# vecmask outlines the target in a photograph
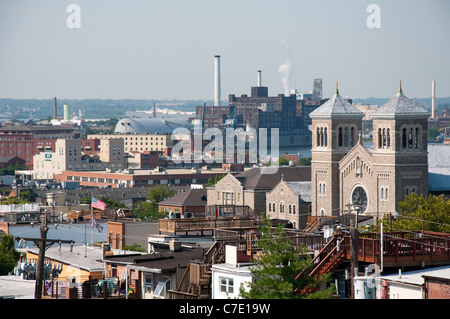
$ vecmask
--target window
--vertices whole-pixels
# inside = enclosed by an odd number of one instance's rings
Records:
[[[222,293],[233,294],[234,292],[234,282],[233,278],[225,277],[219,277],[220,285],[220,292]]]
[[[152,293],[153,289],[153,280],[152,275],[146,274],[145,277],[145,284],[144,282],[145,288],[145,293],[149,294]]]
[[[167,292],[170,288],[170,279],[168,278],[164,278],[163,280],[159,281],[154,291],[153,297],[156,298],[160,298],[162,299],[166,297],[166,294]]]

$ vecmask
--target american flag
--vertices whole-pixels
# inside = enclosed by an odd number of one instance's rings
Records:
[[[91,203],[91,207],[94,208],[101,209],[99,210],[104,210],[106,208],[106,204],[100,200],[94,197],[92,197]]]

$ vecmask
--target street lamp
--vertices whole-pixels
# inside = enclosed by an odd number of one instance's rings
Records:
[[[399,216],[399,213],[397,212],[392,212],[394,213],[390,213],[390,235],[392,238],[392,219],[396,220]]]

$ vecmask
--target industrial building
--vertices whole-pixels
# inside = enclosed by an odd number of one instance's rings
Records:
[[[100,170],[90,171],[64,171],[55,177],[58,182],[79,182],[80,186],[109,187],[134,187],[158,185],[161,184],[178,186],[194,184],[206,184],[210,178],[219,177],[227,173],[227,170],[220,168],[202,169],[165,169],[161,167],[149,170],[142,169],[138,170],[128,169],[120,170],[108,169],[105,171]]]
[[[34,155],[34,163],[33,178],[36,180],[44,180],[54,179],[56,174],[60,174],[64,171],[80,171],[106,169],[108,168],[117,169],[125,169],[127,165],[126,158],[124,155],[123,147],[124,143],[122,138],[117,139],[109,139],[101,140],[99,146],[99,151],[93,156],[82,154],[82,139],[58,139],[55,144],[55,151],[48,150]]]
[[[0,127],[0,156],[16,156],[25,160],[27,166],[33,166],[33,156],[41,152],[55,150],[55,144],[57,139],[68,139],[79,138],[79,133],[76,133],[72,127],[59,126],[37,125],[32,121],[27,122],[29,123]]]
[[[118,139],[123,139],[124,143],[124,152],[135,152],[158,151],[164,152],[166,148],[172,148],[176,141],[177,140],[172,140],[172,131],[168,132],[164,126],[161,134],[159,131],[151,129],[145,128],[157,133],[141,133],[145,129],[136,130],[136,132],[125,133],[103,134],[96,134],[88,135],[88,139],[97,139],[101,140]],[[135,120],[140,120],[138,119],[132,119]],[[118,123],[117,125],[122,125]]]

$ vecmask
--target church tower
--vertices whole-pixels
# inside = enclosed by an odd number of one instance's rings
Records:
[[[396,211],[398,202],[403,201],[406,195],[413,193],[425,195],[428,193],[428,159],[427,144],[428,120],[430,113],[421,107],[419,103],[404,96],[400,80],[398,94],[371,114],[373,122],[373,166],[377,173],[378,201],[378,211],[381,215],[385,213],[392,213]]]
[[[362,130],[362,119],[365,114],[339,95],[338,84],[336,81],[336,90],[334,96],[311,113],[312,147],[311,173],[312,185],[311,190],[312,194],[312,216],[340,216],[340,207],[339,162],[357,143],[359,134]]]

